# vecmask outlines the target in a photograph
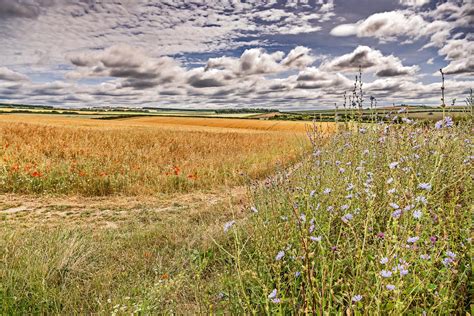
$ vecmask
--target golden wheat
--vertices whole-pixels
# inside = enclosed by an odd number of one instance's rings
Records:
[[[7,115],[0,119],[0,142],[1,146],[0,179],[2,192],[27,193],[52,193],[94,195],[125,194],[129,195],[187,191],[195,189],[208,189],[221,185],[234,185],[243,183],[246,179],[263,177],[273,171],[277,165],[286,165],[296,160],[300,154],[305,138],[303,124],[287,124],[262,121],[216,119],[151,118],[104,121],[76,118],[34,115]],[[298,133],[287,133],[280,130],[289,130],[292,125]],[[274,130],[269,133],[258,129]]]

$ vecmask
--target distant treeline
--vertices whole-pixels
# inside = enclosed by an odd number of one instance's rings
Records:
[[[9,108],[21,108],[40,109],[54,109],[54,107],[53,106],[39,105],[18,104],[12,104],[4,103],[0,103],[0,107]]]

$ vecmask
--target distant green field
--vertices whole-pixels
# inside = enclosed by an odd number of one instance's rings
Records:
[[[261,114],[261,112],[235,113],[221,113],[211,110],[134,110],[81,110],[62,109],[52,108],[43,108],[21,107],[0,107],[0,114],[26,113],[43,114],[76,115],[94,117],[107,117],[114,118],[115,116],[119,117],[130,116],[168,116],[191,117],[211,117],[234,118],[245,118]]]

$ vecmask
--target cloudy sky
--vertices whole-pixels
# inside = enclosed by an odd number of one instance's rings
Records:
[[[448,103],[455,97],[460,105],[470,87],[474,89],[474,1],[382,0],[167,0],[0,0],[0,102],[75,106],[94,105],[149,106],[193,108],[266,107],[285,109],[307,109],[329,107],[342,103],[344,90],[350,92],[358,66],[362,65],[366,96],[375,96],[381,105],[406,103],[413,104],[439,104],[440,82],[439,68],[444,68]]]

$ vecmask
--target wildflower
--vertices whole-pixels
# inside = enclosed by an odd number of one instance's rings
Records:
[[[314,196],[316,192],[316,190],[312,190],[310,193],[310,197],[314,197]]]
[[[314,223],[313,225],[312,223],[308,230],[310,234],[314,231],[315,227]]]
[[[300,273],[302,272],[298,271],[296,272],[295,273],[295,277],[297,278],[302,274]]]
[[[442,261],[443,265],[447,267],[449,267],[451,264],[452,263],[454,262],[453,259],[452,259],[448,257],[446,259],[445,257]]]
[[[348,222],[353,219],[353,215],[349,213],[347,214],[346,214],[341,218],[343,222],[347,223]]]
[[[411,210],[414,206],[412,205],[408,205],[402,210],[406,212]]]
[[[321,236],[313,237],[315,236],[310,236],[310,240],[314,241],[315,242],[320,242],[322,238]]]
[[[334,209],[334,207],[332,206],[328,206],[327,209],[328,212],[332,212]]]
[[[414,243],[418,241],[419,239],[419,237],[417,236],[413,236],[415,237],[409,237],[407,240],[408,243]]]
[[[300,216],[300,220],[303,222],[306,222],[306,217],[304,213],[303,212]]]
[[[399,162],[393,162],[389,164],[389,168],[391,169],[395,169],[399,164]]]
[[[345,199],[352,199],[353,198],[353,194],[352,193],[347,195],[346,194]]]
[[[415,199],[415,202],[425,204],[423,205],[427,205],[428,201],[427,201],[426,197],[425,197],[421,195],[419,197],[418,195]]]
[[[349,205],[345,204],[343,205],[342,205],[340,209],[343,211],[347,210],[349,207]]]
[[[392,202],[388,204],[394,209],[398,209],[401,207],[397,204]]]
[[[384,257],[380,259],[380,263],[383,264],[389,263],[388,262],[388,258],[386,257]]]
[[[420,219],[422,216],[422,211],[418,210],[414,210],[416,211],[413,211],[413,217],[416,219]]]
[[[389,189],[387,192],[388,194],[392,194],[396,193],[396,188],[391,188],[393,189]]]
[[[288,219],[288,217],[286,216],[280,216],[280,217],[283,221],[287,221]]]
[[[363,297],[361,296],[363,295],[358,295],[360,294],[353,296],[352,298],[352,302],[356,303],[357,302],[361,301]]]
[[[378,232],[376,236],[380,239],[384,239],[385,235],[383,232],[379,232],[379,234]]]
[[[446,255],[452,259],[455,259],[456,258],[456,254],[448,250],[446,253]]]
[[[337,247],[336,246],[332,246],[331,249],[334,253],[335,252],[337,251]]]
[[[388,278],[392,276],[392,272],[389,270],[382,270],[380,273],[381,276],[385,278]]]
[[[368,130],[364,128],[360,128],[359,131],[361,134],[365,134],[367,131]]]
[[[323,194],[327,195],[331,193],[333,191],[329,188],[326,188],[323,192]]]
[[[278,252],[275,258],[276,261],[280,261],[285,255],[285,252],[282,250]]]
[[[399,209],[395,210],[394,212],[392,212],[391,216],[395,219],[401,218],[400,217],[402,213],[403,212]]]
[[[230,221],[224,224],[224,232],[226,232],[236,223],[235,220],[231,220],[233,221]]]
[[[258,213],[258,209],[256,207],[252,206],[251,209],[252,212],[254,213]]]
[[[418,188],[428,191],[432,190],[430,189],[432,188],[430,183],[420,183],[418,186]]]
[[[395,285],[389,284],[385,286],[387,287],[386,288],[391,291],[395,289],[396,288]]]
[[[349,191],[353,190],[354,186],[351,182],[347,187],[346,190]]]
[[[452,127],[453,125],[453,121],[451,117],[445,117],[444,122],[445,127]]]
[[[368,155],[369,154],[369,150],[367,149],[366,148],[363,152],[363,155]]]
[[[440,120],[435,123],[435,128],[438,129],[442,129],[444,127],[449,128],[453,126],[453,121],[451,117],[446,117],[442,120]]]
[[[430,240],[433,244],[436,243],[437,239],[438,240],[437,236],[432,236],[431,235]]]
[[[268,299],[269,299],[274,303],[280,303],[280,299],[278,298],[277,297],[277,290],[276,288],[268,295]]]
[[[420,255],[420,258],[424,260],[428,260],[432,257],[431,256],[427,254],[424,254]]]
[[[404,276],[407,275],[409,271],[407,271],[409,270],[402,267],[399,267],[399,270],[400,276]]]
[[[339,173],[344,173],[345,171],[345,169],[344,168],[340,168],[339,171]]]

